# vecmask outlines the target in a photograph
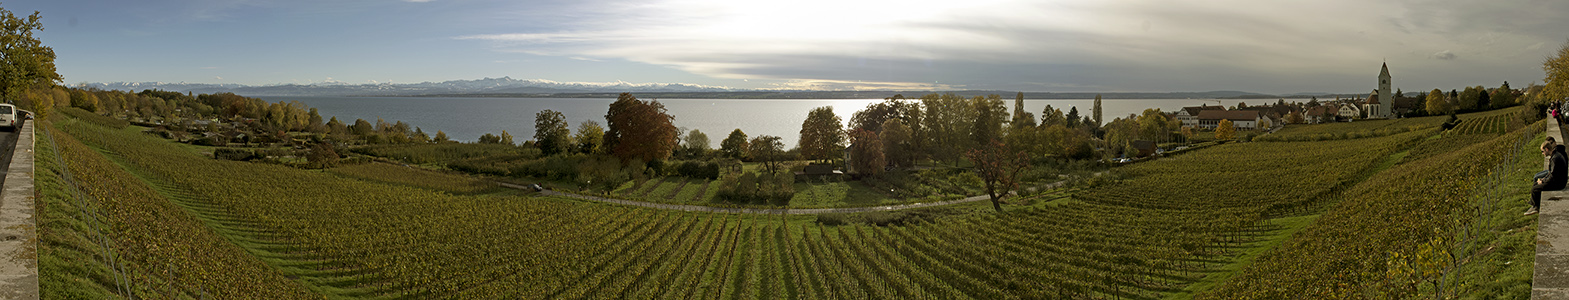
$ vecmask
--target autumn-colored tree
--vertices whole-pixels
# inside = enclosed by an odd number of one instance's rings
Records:
[[[1143,111],[1137,120],[1139,128],[1138,138],[1145,140],[1158,141],[1158,142],[1169,140],[1169,135],[1172,129],[1164,112],[1154,108],[1150,108]]]
[[[25,18],[16,16],[10,11],[0,8],[0,98],[8,103],[18,98],[24,89],[40,85],[51,86],[64,79],[56,71],[55,62],[56,56],[52,49],[33,36],[34,32],[43,30],[40,13],[36,11]]]
[[[1560,101],[1569,100],[1569,42],[1565,42],[1559,49],[1556,56],[1550,57],[1544,60],[1543,67],[1546,76],[1540,99],[1544,99],[1547,101]]]
[[[641,101],[629,93],[623,93],[610,106],[606,116],[608,129],[605,134],[603,147],[607,148],[613,155],[625,161],[636,159],[644,162],[667,159],[676,146],[677,129],[673,124],[674,117],[668,114],[664,105],[656,101]]]
[[[894,119],[889,119],[882,125],[883,131],[879,136],[883,142],[884,157],[888,164],[897,167],[906,167],[913,165],[913,154],[909,147],[909,142],[912,137],[912,133],[909,127],[903,124],[900,120]]]
[[[1426,96],[1425,108],[1428,113],[1434,115],[1448,114],[1452,112],[1453,108],[1447,100],[1442,91],[1434,89]]]
[[[975,172],[981,179],[993,205],[997,212],[1001,212],[1000,199],[1014,190],[1018,185],[1018,174],[1028,167],[1027,160],[1023,152],[1014,151],[1011,147],[996,140],[992,140],[989,145],[970,150],[965,156],[975,164]]]
[[[552,110],[547,109],[541,111],[536,114],[535,131],[534,138],[536,145],[541,151],[545,156],[569,152],[573,147],[569,126],[569,124],[562,113]]]
[[[509,134],[506,130],[502,130],[500,137],[500,144],[508,145],[511,146],[515,145],[514,141],[513,136]],[[401,120],[400,123],[401,125]],[[566,144],[568,143],[563,143]]]
[[[777,170],[784,155],[784,151],[781,137],[766,135],[761,135],[748,142],[749,147],[748,151],[753,160],[763,162],[765,168],[771,173]]]
[[[833,111],[833,106],[823,106],[811,110],[803,123],[798,144],[802,158],[810,160],[828,160],[833,158],[844,149],[845,137],[845,132],[842,126],[842,120]]]
[[[1236,129],[1233,123],[1228,119],[1222,119],[1215,130],[1215,139],[1220,140],[1230,140],[1236,138]]]
[[[881,174],[887,163],[883,147],[883,142],[876,132],[864,129],[856,129],[850,132],[851,141],[850,150],[850,167],[853,172],[866,175],[876,175]]]
[[[604,140],[604,129],[598,123],[591,120],[586,120],[581,122],[575,135],[576,147],[576,151],[580,153],[591,154],[596,154],[602,151],[602,144]]]
[[[1305,118],[1300,110],[1292,110],[1287,114],[1286,119],[1287,124],[1300,124],[1305,123]]]
[[[720,152],[726,157],[737,159],[745,158],[748,151],[748,137],[741,129],[737,128],[730,133],[721,143]]]

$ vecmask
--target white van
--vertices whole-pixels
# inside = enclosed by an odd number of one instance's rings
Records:
[[[4,127],[6,131],[15,131],[20,121],[18,119],[19,113],[16,107],[11,104],[0,104],[0,127]]]

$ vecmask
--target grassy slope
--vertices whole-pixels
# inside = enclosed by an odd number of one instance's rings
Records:
[[[1351,194],[1345,204],[1326,212],[1334,217],[1323,217],[1285,243],[1291,250],[1277,249],[1263,255],[1271,264],[1247,266],[1239,281],[1225,283],[1233,286],[1226,292],[1208,296],[1252,298],[1270,294],[1260,292],[1261,285],[1290,290],[1293,285],[1305,284],[1314,287],[1314,293],[1339,297],[1406,297],[1410,294],[1388,294],[1390,287],[1379,281],[1382,275],[1362,273],[1347,274],[1344,267],[1333,276],[1303,267],[1350,264],[1383,271],[1385,253],[1395,252],[1406,253],[1426,239],[1422,231],[1401,227],[1446,219],[1467,220],[1465,214],[1446,214],[1457,205],[1453,202],[1434,202],[1455,197],[1469,197],[1472,204],[1484,198],[1506,195],[1489,217],[1498,225],[1481,235],[1476,245],[1485,245],[1486,250],[1471,258],[1471,262],[1454,273],[1462,280],[1448,285],[1476,298],[1516,298],[1528,293],[1531,268],[1529,262],[1534,231],[1519,213],[1523,208],[1524,186],[1532,171],[1530,163],[1540,164],[1540,158],[1517,154],[1506,179],[1488,189],[1466,191],[1453,189],[1449,185],[1468,186],[1475,180],[1494,180],[1496,176],[1453,178],[1461,174],[1480,174],[1473,165],[1498,163],[1485,157],[1473,164],[1474,156],[1503,157],[1490,151],[1530,150],[1532,143],[1528,142],[1520,149],[1489,150],[1516,144],[1518,134],[1509,134],[1507,138],[1476,144],[1482,148],[1470,147],[1477,138],[1458,143],[1428,142],[1417,147],[1445,147],[1446,151],[1424,151],[1444,153],[1408,160],[1364,183],[1379,186],[1388,184],[1392,178],[1417,192],[1397,192],[1398,197]],[[1380,190],[1360,185],[1352,191]],[[1334,254],[1330,257],[1308,258],[1304,256],[1324,256],[1331,248]],[[1430,284],[1419,292],[1425,295],[1433,292]],[[1360,209],[1369,204],[1391,208]],[[1318,274],[1314,275],[1277,275],[1288,270],[1290,274]],[[1347,237],[1347,230],[1362,232]],[[1339,246],[1325,249],[1323,242]],[[1418,210],[1392,207],[1423,207]],[[1421,187],[1440,182],[1450,184]],[[1322,253],[1302,249],[1324,249]],[[1369,225],[1372,230],[1355,230]],[[1425,215],[1413,220],[1411,215]],[[1444,190],[1427,192],[1423,189]]]
[[[41,299],[102,299],[115,298],[115,285],[111,268],[95,258],[106,256],[106,252],[91,240],[91,230],[70,188],[62,177],[63,166],[56,156],[58,151],[40,130],[35,147],[36,162],[35,185],[40,195],[37,202],[40,241],[38,255]]]
[[[50,174],[42,193],[60,195],[44,199],[46,248],[63,247],[45,250],[40,259],[46,265],[57,259],[84,262],[83,255],[97,255],[99,263],[81,263],[57,273],[46,267],[41,269],[41,287],[45,296],[101,298],[124,296],[102,258],[99,245],[71,240],[94,236],[78,209],[84,204],[97,211],[110,245],[118,254],[116,258],[129,292],[140,298],[319,298],[305,293],[304,289],[228,239],[223,228],[210,227],[210,221],[199,217],[188,207],[176,205],[179,201],[172,201],[168,192],[125,169],[123,163],[63,132],[55,131],[49,154],[39,162],[52,159],[55,151],[68,163],[77,183],[90,198],[72,198],[69,186],[55,184],[63,166],[48,162],[40,163]],[[59,120],[65,124],[75,120]],[[85,284],[89,279],[97,284]],[[121,130],[129,133],[135,128]]]

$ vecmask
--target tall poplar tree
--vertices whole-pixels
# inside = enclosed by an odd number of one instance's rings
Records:
[[[1095,124],[1095,128],[1100,128],[1103,124],[1103,120],[1102,118],[1103,114],[1101,94],[1097,94],[1094,99],[1093,112],[1093,117]]]

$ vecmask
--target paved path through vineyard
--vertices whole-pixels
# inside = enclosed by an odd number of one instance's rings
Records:
[[[36,220],[34,208],[33,153],[33,127],[31,122],[23,122],[23,126],[8,132],[0,132],[0,143],[4,143],[0,150],[0,170],[4,170],[3,179],[3,191],[0,191],[0,299],[39,299]]]
[[[1538,225],[1534,271],[1532,286],[1532,299],[1569,299],[1569,192],[1563,191],[1543,192],[1543,198],[1537,220]],[[1547,118],[1546,135],[1560,142],[1564,141],[1561,124],[1552,118]],[[1562,198],[1561,200],[1550,200],[1555,197]]]
[[[940,206],[978,201],[989,200],[989,195],[979,195],[960,199],[943,201],[868,207],[796,209],[744,208],[733,208],[692,205],[658,203],[610,198],[562,192],[553,190],[545,190],[540,193],[549,196],[557,196],[581,199],[593,201],[671,210],[750,214],[803,214],[848,213],[899,210],[917,208]],[[504,187],[523,190],[530,190],[527,186],[497,182]],[[1047,188],[1056,188],[1066,184],[1066,180],[1047,184]],[[1096,173],[1097,176],[1103,173]]]

